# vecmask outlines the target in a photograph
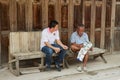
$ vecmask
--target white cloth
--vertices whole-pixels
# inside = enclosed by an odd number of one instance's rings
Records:
[[[41,39],[40,49],[43,49],[41,48],[45,46],[45,42],[47,42],[51,44],[54,44],[55,42],[55,40],[59,40],[60,39],[59,36],[59,31],[58,30],[52,33],[49,31],[49,28],[45,28],[42,32]]]
[[[85,43],[84,44],[84,45],[80,50],[77,56],[77,59],[81,61],[83,61],[85,55],[89,50],[92,46],[92,43],[91,42],[87,42]]]

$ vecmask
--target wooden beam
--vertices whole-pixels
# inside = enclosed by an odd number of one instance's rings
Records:
[[[42,24],[43,28],[46,27],[48,27],[48,0],[41,0],[42,4]]]
[[[10,26],[10,30],[13,31],[17,31],[17,7],[16,0],[9,0],[9,16]]]
[[[92,1],[91,4],[91,21],[90,34],[90,40],[93,44],[94,47],[95,45],[95,19],[96,15],[95,17],[96,13],[96,7],[95,0],[90,0]]]
[[[112,0],[112,6],[111,19],[111,26],[110,39],[111,41],[110,52],[111,54],[114,50],[114,33],[115,21],[115,14],[116,4],[116,0]]]
[[[33,23],[33,11],[32,4],[33,0],[26,0],[25,7],[25,15],[26,19],[25,17],[26,21],[25,24],[26,22],[26,27],[27,31],[32,31]]]
[[[104,48],[105,42],[105,23],[106,19],[105,21],[106,17],[106,0],[101,1],[104,2],[102,4],[102,8],[101,21],[101,36],[100,40],[101,38],[100,43],[100,48]]]
[[[120,5],[120,2],[116,2],[117,5]]]
[[[69,0],[69,3],[68,7],[69,5],[68,10],[68,28],[69,26],[68,31],[68,40],[69,40],[71,35],[73,31],[73,26],[74,28],[73,24],[74,16],[73,18],[74,12],[74,8],[73,1],[71,0]]]

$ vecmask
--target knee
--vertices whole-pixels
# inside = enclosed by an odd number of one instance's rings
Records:
[[[48,51],[50,56],[51,55],[53,54],[53,49],[49,48]]]

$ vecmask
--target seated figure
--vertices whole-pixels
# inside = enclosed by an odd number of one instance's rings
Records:
[[[82,47],[83,49],[84,45],[85,44],[89,42],[89,41],[87,33],[84,32],[85,28],[86,27],[82,24],[78,24],[80,25],[77,25],[77,27],[76,31],[72,33],[70,40],[70,47],[72,51],[72,52],[77,53],[81,50]],[[82,70],[86,71],[87,70],[86,66],[88,59],[89,56],[87,51],[85,55],[84,56],[83,61],[83,65],[81,68],[80,65],[77,69],[78,71],[82,71]]]

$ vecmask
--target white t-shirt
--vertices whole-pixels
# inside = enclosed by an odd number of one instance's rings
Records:
[[[47,42],[51,44],[54,44],[55,42],[55,40],[59,40],[60,39],[59,36],[59,31],[58,30],[52,33],[49,31],[49,28],[46,28],[42,31],[41,40],[40,48],[43,49],[41,48],[45,46],[45,42]]]

